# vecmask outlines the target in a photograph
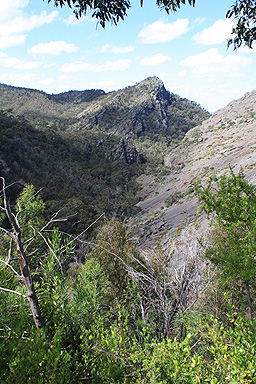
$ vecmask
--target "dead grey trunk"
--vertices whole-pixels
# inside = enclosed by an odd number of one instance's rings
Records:
[[[20,279],[25,285],[27,293],[27,298],[29,302],[35,325],[37,329],[41,329],[45,327],[44,323],[35,289],[33,282],[28,260],[26,254],[24,250],[23,245],[21,238],[21,231],[17,216],[14,215],[6,198],[5,189],[5,182],[2,177],[3,183],[3,197],[4,207],[0,207],[5,213],[12,227],[12,232],[5,230],[5,231],[12,240],[15,243],[19,260],[19,265],[21,273]]]
[[[22,279],[26,287],[27,294],[27,298],[29,302],[34,322],[37,329],[41,329],[45,327],[38,300],[36,293],[33,282],[30,270],[28,261],[22,245],[21,241],[17,241],[17,251],[19,258],[19,264],[22,277]]]
[[[248,315],[250,323],[252,323],[252,301],[251,296],[250,287],[248,282],[246,282],[246,290],[247,294],[248,308]]]

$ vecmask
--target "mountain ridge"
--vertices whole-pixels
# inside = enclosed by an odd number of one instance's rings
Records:
[[[49,95],[44,92],[36,90],[9,86],[0,83],[0,88],[1,110],[5,111],[12,110],[14,116],[25,115],[30,123],[39,125],[48,124],[55,125],[55,129],[67,129],[69,124],[78,123],[76,129],[86,128],[91,127],[96,124],[100,125],[100,129],[105,129],[109,123],[108,119],[113,121],[117,117],[121,123],[121,130],[125,130],[124,125],[132,125],[137,123],[143,129],[144,122],[139,118],[143,109],[147,108],[146,116],[151,115],[152,110],[156,110],[158,114],[158,125],[167,123],[160,121],[167,117],[166,109],[168,106],[166,103],[170,93],[166,90],[162,81],[156,77],[150,77],[135,85],[120,90],[107,93],[101,90],[70,91],[58,94]],[[196,119],[189,128],[193,125],[209,116],[208,112],[201,108],[195,103],[187,100],[176,95],[172,94],[172,100],[177,99],[184,103],[188,103],[190,107],[195,109],[188,119]],[[67,124],[61,125],[59,121],[59,114]],[[144,107],[137,110],[136,106],[140,106]],[[201,110],[201,116],[197,116]],[[132,119],[136,121],[131,124]],[[133,130],[129,127],[129,131]]]

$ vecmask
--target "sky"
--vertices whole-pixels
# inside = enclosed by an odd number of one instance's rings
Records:
[[[89,13],[78,21],[68,7],[56,8],[53,0],[48,4],[48,0],[0,0],[0,83],[16,86],[37,89],[52,94],[73,90],[102,89],[107,92],[124,88],[135,84],[151,76],[158,76],[163,82],[167,90],[198,103],[210,112],[223,108],[230,102],[241,97],[246,93],[256,89],[256,49],[240,48],[236,53],[231,47],[227,50],[227,40],[231,35],[232,21],[225,19],[226,12],[235,1],[229,0],[197,0],[195,8],[185,5],[178,12],[167,15],[165,11],[158,8],[154,1],[145,0],[142,9],[139,0],[131,0],[132,7],[124,21],[120,21],[117,26],[109,24],[104,30]]]

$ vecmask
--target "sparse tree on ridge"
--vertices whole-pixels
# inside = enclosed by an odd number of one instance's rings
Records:
[[[58,6],[62,7],[66,5],[73,9],[75,16],[79,19],[82,15],[86,15],[88,10],[92,11],[92,17],[96,18],[103,28],[109,22],[116,24],[127,16],[128,9],[131,8],[131,4],[129,0],[66,0],[54,0],[54,6],[58,7]],[[228,46],[233,45],[234,49],[235,50],[244,44],[252,48],[252,44],[256,39],[256,0],[236,0],[230,9],[226,12],[226,18],[233,19],[235,23],[232,32],[235,37],[228,40]],[[156,4],[160,9],[164,9],[168,14],[171,12],[175,12],[183,5],[195,6],[197,0],[156,0]],[[143,5],[143,0],[139,0],[142,7]],[[48,0],[49,4],[52,0]]]

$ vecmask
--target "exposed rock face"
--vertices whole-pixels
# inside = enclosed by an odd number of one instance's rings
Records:
[[[15,118],[25,118],[32,125],[42,129],[78,131],[86,131],[91,130],[121,136],[131,136],[136,137],[162,135],[168,140],[175,136],[181,138],[189,130],[211,115],[195,103],[182,98],[167,91],[162,81],[156,77],[151,77],[133,86],[127,87],[115,92],[106,93],[101,90],[71,91],[52,96],[36,90],[7,86],[0,83],[0,93],[1,107],[2,111],[11,110]]]
[[[206,217],[201,214],[197,214],[199,203],[194,193],[194,186],[207,183],[211,175],[217,177],[228,171],[230,165],[236,174],[242,166],[247,179],[252,183],[256,184],[256,91],[244,95],[244,97],[231,103],[224,108],[218,111],[200,125],[190,130],[185,136],[182,143],[165,156],[164,164],[168,173],[159,183],[152,177],[141,176],[138,181],[143,185],[142,200],[137,206],[142,210],[140,219],[145,225],[145,236],[141,235],[141,243],[146,239],[146,244],[154,243],[157,239],[167,244],[174,234],[180,233],[184,235],[184,232],[199,236],[208,229],[208,223]],[[150,234],[146,229],[150,227]]]
[[[138,163],[138,164],[142,162],[141,157],[135,147],[130,143],[129,142],[126,144],[123,138],[121,138],[119,144],[113,148],[113,149],[110,153],[106,154],[107,159],[117,160],[121,159],[122,160],[127,164],[132,165],[130,164]]]

